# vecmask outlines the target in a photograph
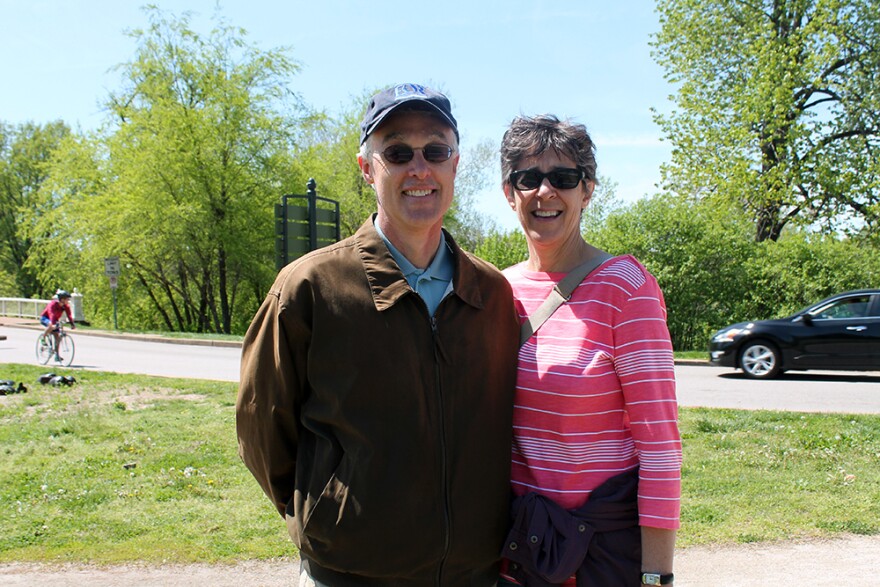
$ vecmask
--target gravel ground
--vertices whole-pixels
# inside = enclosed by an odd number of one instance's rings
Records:
[[[840,538],[761,545],[752,545],[720,548],[700,547],[678,550],[675,561],[676,587],[716,586],[739,587],[774,586],[807,583],[812,584],[849,585],[876,580],[880,566],[880,536],[845,536]],[[7,587],[113,587],[128,586],[149,587],[192,587],[204,585],[215,587],[294,587],[299,568],[298,560],[288,561],[251,561],[233,565],[167,565],[157,566],[129,565],[104,567],[18,563],[0,564],[0,585]]]

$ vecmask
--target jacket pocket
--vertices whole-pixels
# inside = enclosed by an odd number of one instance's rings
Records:
[[[445,529],[439,524],[438,499],[429,499],[425,483],[406,484],[400,479],[390,479],[377,471],[388,469],[373,467],[351,459],[346,455],[325,485],[314,505],[304,516],[300,548],[304,556],[322,567],[347,573],[378,577],[398,576],[402,569],[414,570],[438,563],[442,557]]]
[[[344,458],[328,480],[311,510],[307,511],[303,523],[303,536],[313,542],[329,544],[333,542],[335,530],[347,515],[346,509],[354,508],[354,514],[360,509],[357,505],[349,502],[352,497],[350,469],[348,458]]]

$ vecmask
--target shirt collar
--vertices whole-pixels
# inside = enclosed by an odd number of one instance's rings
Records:
[[[357,250],[365,271],[377,311],[384,311],[395,304],[397,300],[411,291],[388,247],[378,233],[375,226],[376,213],[372,213],[353,236],[352,241]],[[482,289],[489,286],[488,272],[489,264],[462,251],[455,242],[454,238],[444,230],[443,235],[447,245],[452,253],[453,273],[455,281],[454,294],[467,304],[478,309],[484,307]]]
[[[440,238],[437,249],[430,265],[423,270],[413,265],[391,242],[382,231],[378,223],[374,223],[375,229],[385,243],[406,279],[410,282],[421,277],[428,279],[437,279],[450,281],[454,273],[454,265],[451,252],[441,231]]]

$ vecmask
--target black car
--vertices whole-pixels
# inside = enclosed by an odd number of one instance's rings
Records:
[[[720,330],[712,337],[710,345],[710,360],[712,364],[742,369],[745,375],[752,378],[767,379],[775,377],[787,370],[821,369],[826,370],[880,370],[880,289],[866,289],[837,294],[808,307],[787,318],[737,323]]]

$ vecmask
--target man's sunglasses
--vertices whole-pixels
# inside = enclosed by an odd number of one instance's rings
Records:
[[[545,178],[549,180],[550,184],[557,189],[571,189],[576,187],[585,176],[584,172],[580,169],[574,168],[558,168],[546,173],[533,169],[518,170],[511,173],[510,178],[510,182],[517,190],[533,190],[538,188],[543,182]]]
[[[432,143],[420,148],[413,148],[407,145],[401,144],[389,146],[382,153],[385,160],[393,164],[404,164],[409,162],[413,159],[415,151],[421,151],[425,160],[430,163],[441,163],[449,160],[455,150],[448,145],[437,143]]]

